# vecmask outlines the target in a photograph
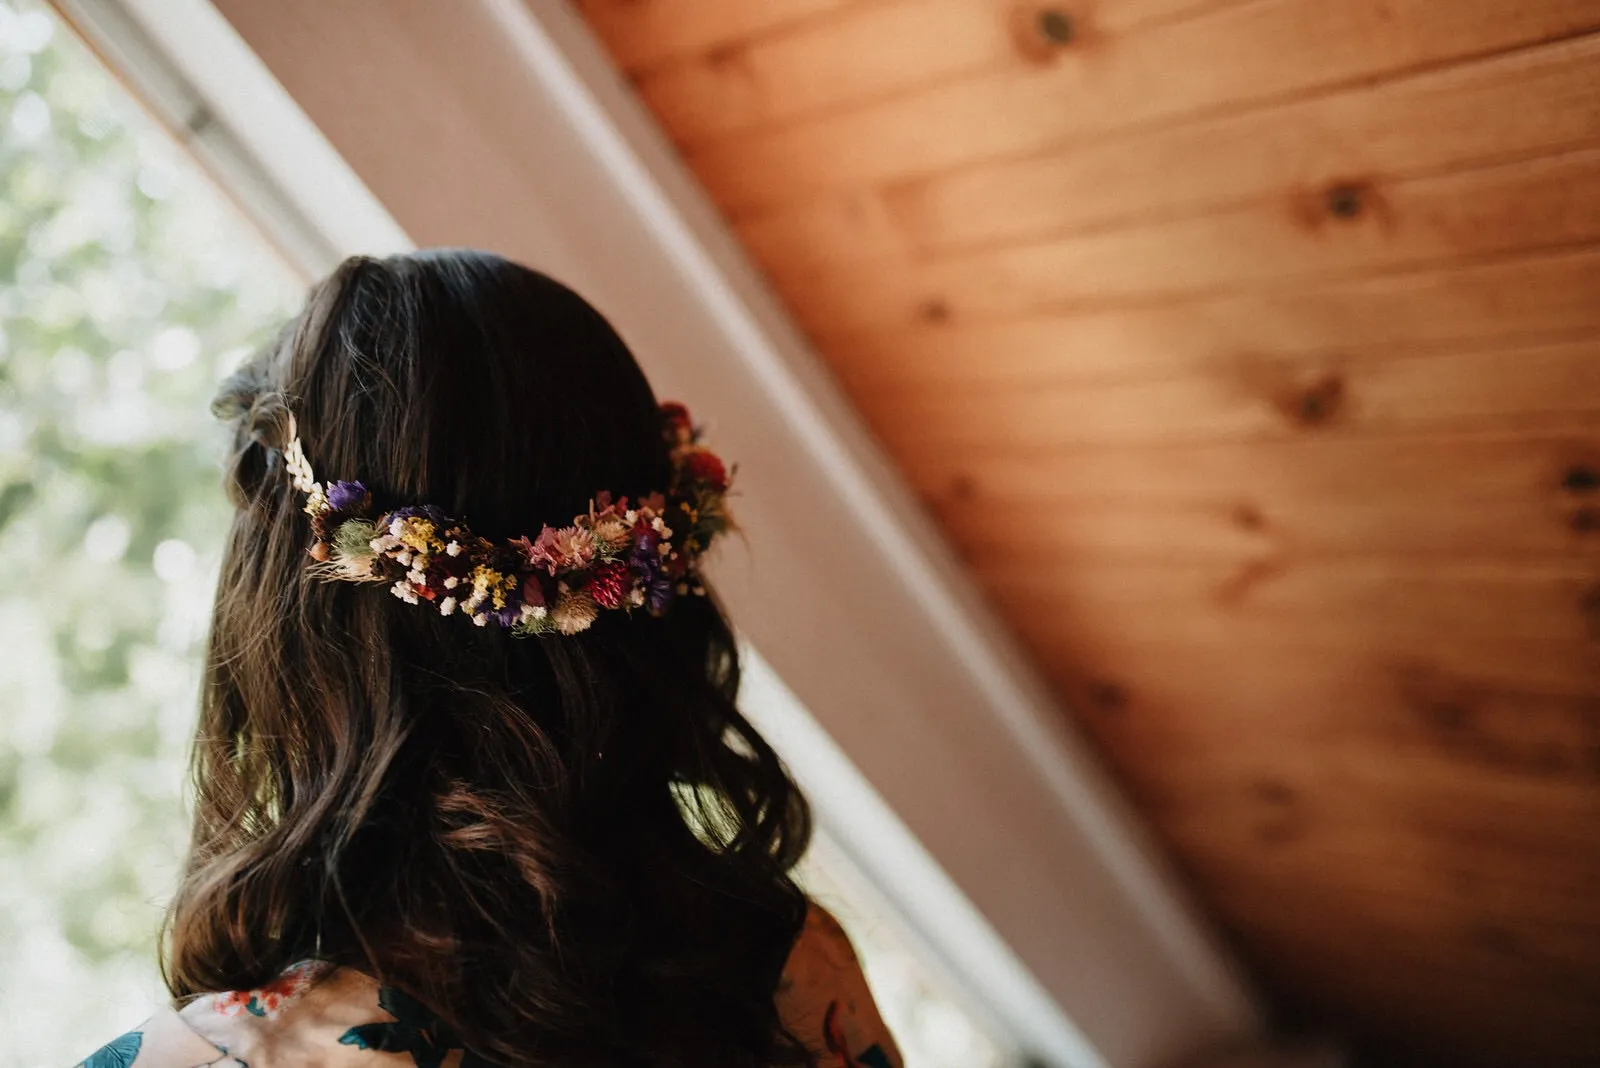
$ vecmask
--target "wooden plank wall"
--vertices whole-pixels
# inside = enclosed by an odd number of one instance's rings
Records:
[[[1600,0],[1199,0],[579,0],[583,11],[993,598],[1110,761],[1285,1015],[1342,1030],[1378,1065],[1600,1065],[1600,49]]]

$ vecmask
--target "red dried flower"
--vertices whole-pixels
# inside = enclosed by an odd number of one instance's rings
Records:
[[[618,560],[599,564],[592,572],[586,589],[595,604],[603,608],[611,609],[620,608],[625,604],[632,585],[632,575],[627,565]]]
[[[689,453],[685,458],[683,466],[691,481],[708,483],[716,491],[725,491],[728,485],[728,475],[723,462],[712,452],[705,450],[696,450]]]
[[[693,430],[691,418],[686,407],[678,402],[664,402],[659,406],[664,425],[665,435],[669,441],[687,441],[692,438]]]

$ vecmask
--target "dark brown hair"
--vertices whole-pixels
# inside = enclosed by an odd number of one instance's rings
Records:
[[[655,397],[628,349],[601,315],[563,285],[484,252],[445,251],[347,262],[314,289],[300,318],[224,386],[216,408],[235,428],[226,485],[237,510],[223,560],[209,645],[195,754],[196,814],[186,873],[168,920],[165,973],[174,996],[257,987],[297,960],[318,957],[359,969],[424,1001],[480,1055],[502,1065],[765,1065],[805,1059],[777,1019],[772,996],[807,907],[789,873],[810,834],[806,804],[772,750],[734,706],[740,670],[734,636],[712,598],[683,597],[661,618],[610,612],[579,636],[521,639],[401,602],[382,588],[319,580],[307,568],[308,522],[282,461],[290,412],[319,478],[363,481],[382,507],[434,503],[489,537],[510,537],[571,518],[602,488],[634,496],[665,487],[670,469]]]

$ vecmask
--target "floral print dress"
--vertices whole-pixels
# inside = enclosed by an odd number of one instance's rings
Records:
[[[422,1004],[360,972],[308,961],[290,968],[274,982],[256,990],[215,993],[193,999],[180,1010],[165,1010],[91,1054],[77,1068],[490,1068],[489,1063],[465,1048],[457,1036]],[[901,1058],[878,1013],[847,937],[826,911],[814,906],[787,964],[776,999],[785,1025],[813,1049],[822,1068],[900,1068]]]

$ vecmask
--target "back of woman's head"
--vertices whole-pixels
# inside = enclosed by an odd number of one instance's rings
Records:
[[[311,530],[283,458],[293,424],[319,477],[363,482],[380,507],[433,504],[489,538],[505,539],[571,520],[600,489],[635,496],[666,488],[671,471],[656,398],[622,340],[585,301],[547,277],[485,253],[443,252],[348,261],[313,291],[304,313],[225,385],[217,411],[235,426],[227,483],[237,511],[223,561],[208,656],[196,753],[196,819],[189,864],[169,921],[166,969],[174,995],[256,987],[295,961],[316,956],[360,969],[425,1001],[481,1055],[504,1064],[775,1064],[794,1051],[779,1026],[771,998],[806,905],[787,873],[807,841],[806,806],[769,747],[734,708],[739,669],[733,635],[710,597],[680,597],[666,614],[607,612],[579,635],[523,638],[404,603],[379,586],[323,581],[307,564]]]

